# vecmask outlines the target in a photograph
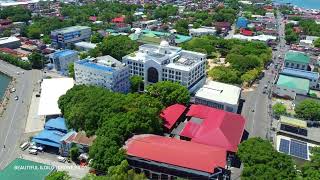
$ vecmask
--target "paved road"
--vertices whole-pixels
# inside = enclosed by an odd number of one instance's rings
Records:
[[[7,108],[2,117],[0,117],[0,169],[2,169],[9,163],[17,156],[17,150],[20,144],[20,138],[23,134],[27,117],[27,115],[30,104],[32,94],[35,83],[40,79],[41,75],[40,71],[36,70],[26,71],[0,60],[0,71],[1,71],[15,77],[16,78],[16,82],[15,86],[16,92],[11,94],[9,102]],[[17,72],[21,72],[24,71],[24,74],[17,75]],[[15,95],[19,97],[19,100],[14,100]]]
[[[272,119],[271,116],[271,101],[268,97],[268,93],[264,94],[263,92],[266,85],[269,93],[273,85],[274,80],[277,74],[277,70],[276,70],[274,65],[279,63],[280,61],[278,58],[279,54],[283,58],[284,54],[288,49],[285,44],[284,35],[284,23],[282,23],[282,17],[278,17],[277,19],[279,26],[280,41],[277,47],[277,51],[273,52],[273,57],[274,62],[265,73],[265,76],[262,78],[254,91],[248,92],[243,93],[242,97],[245,101],[242,111],[242,115],[247,119],[246,128],[247,132],[249,133],[249,137],[255,137],[270,138],[269,130]]]

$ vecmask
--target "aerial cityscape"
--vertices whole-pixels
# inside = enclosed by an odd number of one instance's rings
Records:
[[[0,4],[0,180],[197,180],[264,180],[281,179],[320,180],[320,3],[314,0],[111,0],[4,0]]]

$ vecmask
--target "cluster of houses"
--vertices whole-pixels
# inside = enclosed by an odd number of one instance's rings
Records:
[[[251,41],[252,40],[256,41],[260,41],[268,43],[268,45],[272,45],[275,40],[277,39],[278,31],[277,21],[273,12],[269,12],[267,11],[264,16],[260,15],[249,15],[252,17],[248,18],[244,17],[245,16],[238,17],[236,24],[237,31],[235,31],[240,33],[238,34],[234,34],[233,37],[238,39]]]

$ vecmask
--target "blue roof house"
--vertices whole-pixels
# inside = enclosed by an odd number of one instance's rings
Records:
[[[61,117],[56,117],[58,118],[50,119],[45,123],[44,128],[48,130],[55,130],[59,131],[63,133],[67,133],[68,129],[67,130],[65,119]]]
[[[248,20],[244,17],[239,17],[237,20],[236,27],[240,29],[241,28],[246,28],[248,24]]]
[[[33,137],[32,141],[37,143],[38,144],[52,147],[57,148],[61,147],[60,146],[60,142],[61,138],[66,134],[59,131],[53,130],[46,130],[46,129],[42,131],[37,135]]]

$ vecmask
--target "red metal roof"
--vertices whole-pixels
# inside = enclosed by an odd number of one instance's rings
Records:
[[[168,107],[164,110],[162,112],[160,115],[160,116],[163,120],[164,121],[164,125],[167,129],[171,129],[182,114],[185,110],[187,108],[183,105],[177,104],[175,104]]]
[[[252,36],[253,35],[253,31],[245,29],[242,29],[240,30],[241,34],[242,34],[246,36]]]
[[[245,119],[240,115],[213,108],[202,105],[192,105],[188,111],[187,116],[203,119],[201,123],[190,120],[180,134],[182,136],[191,138],[191,141],[208,145],[220,147],[227,149],[228,151],[237,152],[237,147],[241,140],[244,129]]]
[[[117,17],[111,20],[113,21],[111,22],[116,23],[123,23],[125,19],[124,17]]]
[[[127,141],[126,145],[127,155],[168,164],[186,168],[206,172],[213,173],[216,167],[220,167],[224,168],[226,164],[226,150],[222,148],[214,147],[173,138],[165,137],[154,135],[137,135]]]

